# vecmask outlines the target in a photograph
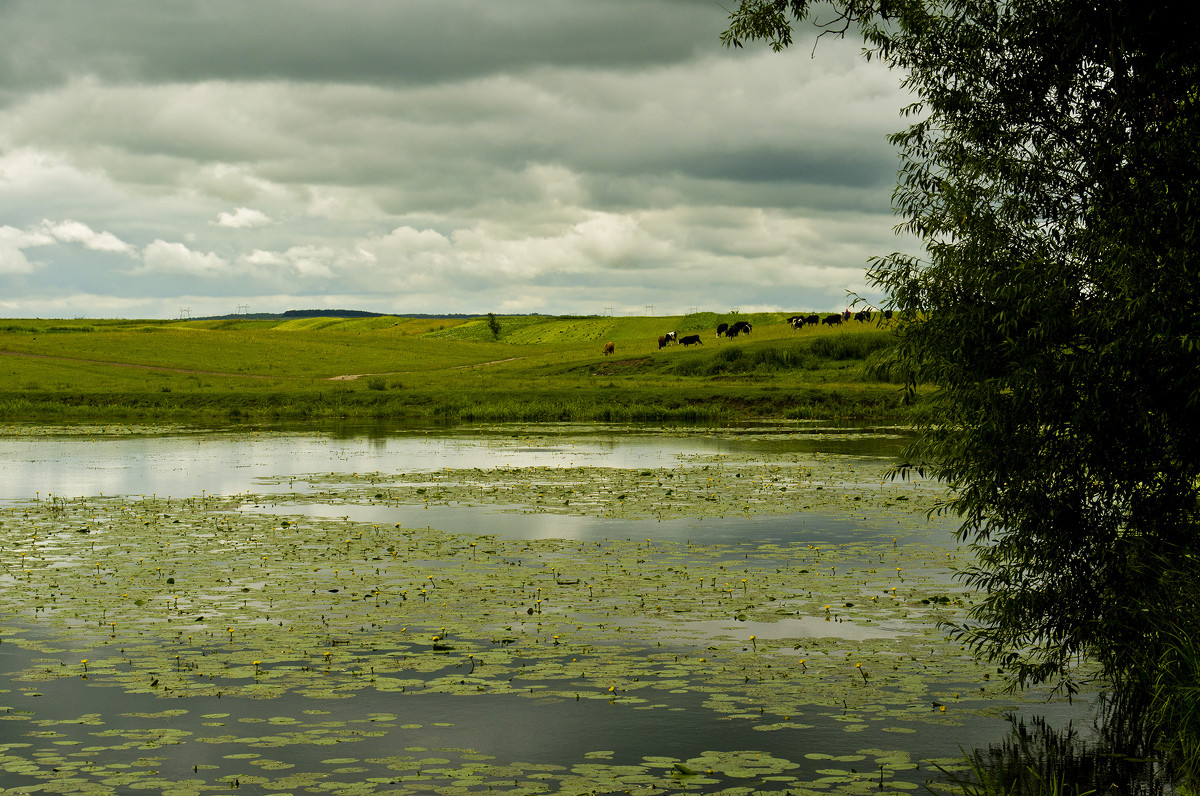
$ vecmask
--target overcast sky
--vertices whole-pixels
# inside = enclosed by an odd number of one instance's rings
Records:
[[[728,13],[714,0],[140,0],[1,0],[0,5],[0,317],[179,317],[328,307],[402,313],[676,314],[690,311],[842,309],[851,290],[877,302],[864,280],[868,257],[914,247],[895,235],[890,201],[898,162],[884,135],[902,128],[899,76],[863,59],[857,42],[801,39],[784,55],[759,45],[730,51],[718,42]]]

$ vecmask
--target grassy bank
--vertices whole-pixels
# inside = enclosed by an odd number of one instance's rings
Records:
[[[904,417],[899,386],[871,376],[868,366],[892,344],[887,326],[859,322],[794,330],[780,314],[719,315],[698,313],[672,317],[501,317],[498,336],[485,319],[411,319],[401,318],[189,321],[0,320],[0,419],[9,422],[156,420],[182,422],[299,420],[341,418],[470,421],[723,421],[820,417]],[[734,339],[716,337],[716,325],[736,319],[750,320],[754,331]],[[658,346],[658,337],[669,331],[700,336],[700,344]],[[615,345],[613,354],[602,353],[607,341]]]

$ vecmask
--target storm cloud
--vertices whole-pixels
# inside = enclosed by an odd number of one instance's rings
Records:
[[[900,76],[862,58],[856,41],[801,41],[788,53],[720,47],[726,12],[717,4],[687,0],[545,0],[396,2],[62,2],[8,2],[0,10],[0,316],[80,316],[173,317],[185,304],[192,316],[331,306],[387,312],[644,312],[842,308],[849,290],[878,301],[864,281],[867,258],[912,245],[894,236],[890,199],[897,163],[884,135],[902,126]]]

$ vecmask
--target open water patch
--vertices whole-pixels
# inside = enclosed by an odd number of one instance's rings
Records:
[[[950,733],[913,720],[912,713],[934,710],[925,705],[889,712],[820,705],[787,717],[725,713],[691,693],[656,693],[654,709],[618,696],[605,700],[364,690],[360,699],[345,701],[289,696],[271,701],[206,695],[171,701],[71,677],[41,683],[36,692],[0,692],[0,781],[7,786],[74,781],[61,792],[165,788],[177,792],[233,786],[251,793],[304,788],[311,792],[337,792],[351,781],[359,792],[472,792],[482,789],[596,793],[633,786],[636,793],[719,792],[751,782],[762,792],[794,792],[793,788],[846,793],[907,793],[944,779],[937,766],[958,766],[959,744],[992,742],[1001,735],[1005,719],[964,714],[942,725]]]
[[[952,528],[948,523],[932,524],[920,529],[904,525],[893,518],[865,521],[827,512],[803,512],[793,514],[713,517],[693,516],[664,519],[598,517],[579,514],[532,512],[520,505],[508,506],[390,504],[360,504],[274,501],[243,504],[238,510],[247,513],[262,513],[280,517],[340,518],[354,522],[450,529],[461,533],[499,536],[512,539],[562,539],[594,541],[624,538],[703,544],[757,543],[831,545],[866,544],[885,548],[899,532],[910,539],[916,533],[948,548],[954,547]]]
[[[938,623],[964,618],[976,595],[948,585],[965,552],[942,542],[923,514],[936,498],[927,485],[880,481],[887,462],[874,457],[819,457],[789,449],[790,440],[720,438],[680,457],[675,435],[630,467],[578,463],[561,438],[518,435],[496,443],[503,456],[536,457],[487,468],[471,458],[478,446],[444,442],[472,464],[366,469],[355,450],[321,458],[323,439],[280,449],[309,455],[275,471],[249,466],[219,491],[165,492],[153,481],[126,494],[38,493],[8,500],[0,519],[0,749],[0,785],[41,785],[65,792],[396,792],[747,793],[905,793],[920,788],[934,763],[954,765],[960,743],[1002,736],[1008,713],[1039,709],[1040,694],[1006,696],[996,670],[947,640]]]

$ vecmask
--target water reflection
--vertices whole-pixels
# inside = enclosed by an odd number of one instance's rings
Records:
[[[246,504],[242,511],[351,521],[411,527],[427,527],[460,533],[491,535],[516,539],[565,539],[581,541],[601,541],[611,539],[644,539],[701,544],[733,544],[753,539],[755,544],[810,545],[889,543],[897,532],[894,518],[871,519],[830,512],[806,512],[772,515],[631,519],[537,512],[502,506],[392,504],[302,503],[279,502],[270,505]],[[905,527],[904,536],[910,542],[922,537],[932,544],[954,546],[951,521],[942,521],[917,528]]]
[[[706,707],[704,695],[675,691],[654,693],[654,710],[631,702],[492,694],[481,696],[378,690],[353,700],[309,698],[295,693],[269,700],[190,695],[183,710],[165,712],[162,696],[127,691],[79,678],[59,678],[38,683],[38,698],[20,705],[54,730],[51,735],[0,732],[0,742],[20,739],[25,756],[55,755],[64,748],[95,745],[98,732],[137,739],[135,743],[107,745],[103,767],[76,769],[81,780],[103,780],[147,758],[146,740],[174,731],[170,752],[154,757],[155,780],[219,785],[240,777],[243,792],[265,792],[248,781],[258,770],[250,760],[276,761],[290,776],[326,778],[335,765],[354,764],[356,782],[372,781],[382,789],[401,772],[388,764],[396,760],[427,758],[430,790],[455,782],[454,769],[479,760],[515,771],[524,786],[566,784],[571,766],[630,766],[656,770],[649,757],[688,760],[714,749],[753,750],[790,761],[786,775],[802,782],[819,780],[836,767],[844,784],[859,783],[850,793],[876,792],[876,783],[883,776],[890,793],[901,786],[911,791],[943,778],[924,760],[959,757],[959,744],[995,737],[996,719],[963,714],[950,733],[899,715],[864,716],[835,705],[807,709],[793,716],[794,724],[763,732],[778,716],[739,716],[737,720]],[[873,765],[874,749],[904,754],[909,762],[882,770]],[[0,668],[26,665],[31,654],[5,644]],[[0,774],[2,787],[39,786],[38,780],[10,770]],[[748,785],[744,777],[719,777],[720,784],[679,790],[708,791]],[[811,751],[840,748],[866,751],[837,762]],[[538,766],[563,766],[556,772],[539,778]],[[64,659],[76,661],[78,654],[63,653]]]
[[[898,456],[906,438],[904,430],[891,428],[860,428],[850,431],[819,426],[761,429],[743,436],[712,430],[653,431],[628,427],[584,426],[435,430],[387,429],[376,426],[339,426],[336,434],[325,430],[254,432],[181,432],[87,437],[79,434],[0,437],[0,501],[52,494],[72,497],[105,494],[196,496],[203,494],[238,494],[262,479],[319,473],[430,472],[445,468],[456,469],[515,467],[593,467],[638,468],[684,466],[695,458],[748,453],[768,460],[773,455],[849,456],[888,459]],[[286,491],[286,483],[254,485],[255,492]]]
[[[972,771],[966,776],[954,777],[961,783],[972,786],[987,785],[990,793],[1092,793],[1096,796],[1158,796],[1175,792],[1158,766],[1127,740],[1106,738],[1094,731],[1084,732],[1069,722],[1065,727],[1054,727],[1044,719],[1036,716],[1028,718],[1010,717],[1010,732],[1001,742],[973,750],[970,754]],[[1064,786],[1052,791],[1047,787],[1056,782]]]
[[[740,517],[635,520],[510,511],[510,507],[307,504],[289,502],[290,479],[315,473],[432,472],[445,468],[574,467],[646,468],[688,466],[698,458],[737,454],[767,459],[774,455],[892,457],[905,441],[897,429],[753,428],[744,437],[692,430],[650,434],[627,428],[476,430],[431,433],[371,428],[365,431],[177,434],[89,438],[76,436],[0,438],[0,499],[13,500],[41,495],[148,494],[184,496],[277,492],[281,500],[273,505],[246,505],[245,510],[436,527],[459,533],[495,534],[516,538],[647,538],[735,545],[749,538],[758,544],[859,544],[871,556],[871,543],[892,537],[896,528],[873,521],[825,513]],[[383,764],[370,763],[408,745],[477,749],[501,761],[529,760],[572,766],[596,750],[610,750],[614,764],[638,765],[648,754],[686,759],[711,748],[760,749],[794,761],[811,777],[832,765],[805,757],[811,749],[901,749],[916,759],[957,756],[960,743],[981,743],[997,736],[995,718],[964,713],[951,728],[935,728],[899,713],[849,715],[844,703],[804,709],[794,725],[760,732],[772,717],[741,716],[735,721],[706,707],[695,693],[657,692],[653,711],[619,703],[492,695],[487,698],[380,691],[360,700],[310,699],[294,695],[269,702],[190,696],[186,715],[154,717],[154,724],[185,729],[204,737],[234,737],[217,743],[187,742],[186,753],[164,755],[164,776],[189,778],[197,762],[218,766],[209,782],[246,770],[230,752],[261,742],[262,722],[318,724],[305,711],[328,711],[321,720],[362,724],[365,710],[388,711],[402,717],[380,735],[354,735],[351,753],[367,761],[362,777],[390,775]],[[66,721],[97,712],[111,728],[138,729],[135,712],[162,713],[162,699],[69,677],[37,684],[44,696],[26,703],[40,721]],[[688,629],[701,635],[719,632],[744,641],[777,633],[855,639],[888,639],[905,631],[903,624],[855,625],[805,617],[786,617],[775,623],[696,623]],[[306,741],[271,750],[270,755],[301,770],[327,771],[328,747]],[[22,733],[21,743],[43,744],[36,753],[53,751],[56,744],[95,744],[90,724],[56,724],[59,741]],[[933,772],[915,768],[887,772],[916,788]],[[130,764],[146,754],[131,746],[113,752]],[[12,644],[0,649],[0,668],[14,668]],[[22,784],[18,774],[5,774],[4,786]],[[25,684],[0,679],[8,691],[17,692]],[[201,719],[221,713],[221,730]],[[949,535],[932,528],[930,538],[949,540]],[[65,654],[64,661],[78,661],[80,654]],[[862,773],[845,766],[850,780]]]

